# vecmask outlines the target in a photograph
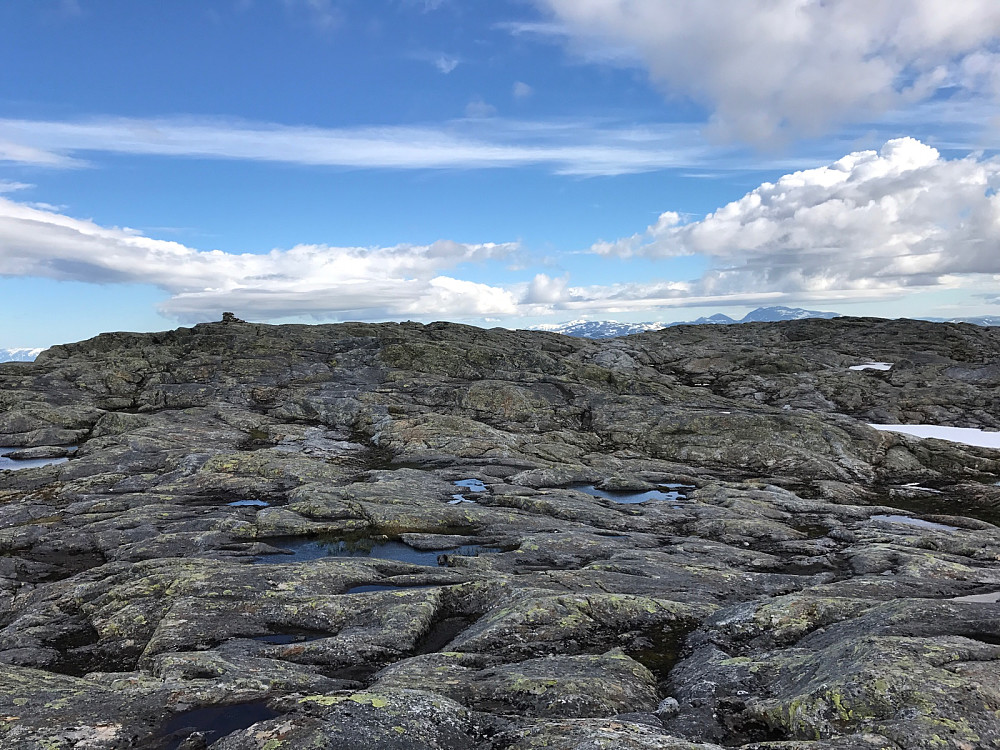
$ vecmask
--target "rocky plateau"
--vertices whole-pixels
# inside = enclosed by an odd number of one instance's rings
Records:
[[[926,424],[1000,429],[1000,329],[961,324],[838,318],[722,326],[681,326],[602,342],[535,331],[486,330],[453,324],[259,325],[230,320],[153,334],[114,333],[46,350],[32,363],[0,363],[0,746],[5,750],[347,750],[536,750],[879,750],[1000,748],[1000,450],[873,429],[869,424]],[[849,369],[869,362],[892,363],[888,369]]]

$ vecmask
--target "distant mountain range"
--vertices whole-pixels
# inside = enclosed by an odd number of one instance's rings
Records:
[[[832,318],[841,317],[840,313],[808,310],[781,306],[756,308],[741,319],[735,319],[721,313],[691,321],[626,323],[614,321],[574,321],[562,324],[535,326],[534,330],[543,330],[572,336],[598,339],[609,338],[682,325],[729,325],[753,322],[776,322],[809,318]]]
[[[926,320],[937,322],[967,323],[987,327],[991,327],[1000,326],[1000,316],[978,316],[974,317],[954,318],[949,319],[937,318],[922,318]]]
[[[7,349],[0,349],[0,362],[15,361],[33,361],[44,348],[9,348]]]
[[[700,317],[691,321],[625,323],[614,321],[591,321],[579,320],[565,323],[535,326],[533,330],[542,330],[571,336],[598,339],[611,338],[683,325],[729,325],[756,322],[777,322],[810,318],[819,318],[826,319],[842,317],[840,313],[809,310],[782,306],[759,307],[740,319],[735,319],[721,313],[706,317]],[[978,316],[961,318],[923,318],[933,322],[968,323],[981,326],[1000,326],[1000,316]]]

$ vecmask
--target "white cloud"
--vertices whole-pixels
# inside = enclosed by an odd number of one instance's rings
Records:
[[[554,305],[565,301],[568,297],[569,274],[559,278],[552,278],[545,274],[537,274],[530,283],[523,298],[524,304],[535,305]]]
[[[495,116],[497,112],[496,107],[486,102],[480,97],[476,97],[467,104],[465,108],[465,113],[466,117],[474,119],[489,118]]]
[[[460,62],[457,58],[441,54],[434,58],[433,63],[435,66],[441,73],[446,75],[454,71]]]
[[[656,258],[690,255],[705,256],[714,267],[690,287],[690,294],[708,296],[754,293],[797,294],[814,299],[847,294],[898,294],[915,287],[953,287],[976,275],[1000,273],[1000,160],[971,157],[947,161],[932,147],[910,138],[891,140],[879,151],[855,152],[828,166],[785,175],[775,183],[767,183],[700,220],[682,225],[679,215],[667,213],[645,231],[617,241],[596,243],[591,249],[598,254],[626,257],[634,255]]]
[[[283,0],[286,7],[291,10],[301,10],[306,13],[312,24],[321,31],[325,31],[340,25],[342,19],[340,11],[336,8],[331,0]]]
[[[29,189],[34,187],[34,185],[15,181],[0,179],[0,194]]]
[[[533,88],[526,83],[517,80],[512,87],[512,95],[517,99],[525,99],[530,97],[534,92]]]
[[[252,319],[307,315],[330,318],[457,317],[513,314],[516,310],[516,296],[501,288],[450,278],[442,272],[461,263],[505,257],[516,251],[516,244],[466,244],[444,241],[425,246],[403,245],[385,248],[334,247],[305,244],[260,255],[195,250],[179,243],[153,239],[126,228],[110,228],[0,197],[0,276],[27,276],[98,283],[131,283],[155,285],[173,295],[161,306],[165,313],[186,320],[213,319],[223,308]]]
[[[316,128],[205,119],[149,119],[105,118],[70,122],[0,119],[0,160],[43,166],[80,166],[85,163],[72,155],[86,152],[279,162],[319,166],[378,169],[442,169],[505,168],[532,165],[548,166],[558,173],[580,175],[612,175],[705,164],[709,160],[727,160],[727,168],[740,163],[731,149],[709,149],[694,128],[684,124],[649,127],[585,120],[518,121],[492,117],[496,110],[480,99],[470,103],[469,119],[454,120],[439,126],[409,127]]]
[[[1000,52],[1000,4],[993,0],[963,0],[957,4],[933,0],[713,0],[535,0],[559,19],[557,24],[534,24],[529,31],[573,38],[575,50],[621,45],[643,60],[653,79],[673,94],[681,94],[702,102],[713,110],[713,122],[721,134],[760,143],[790,135],[815,134],[840,121],[870,119],[886,111],[928,98],[942,87],[959,87],[964,96],[996,98],[1000,92]]]
[[[0,138],[0,163],[4,161],[33,166],[50,167],[71,167],[82,166],[82,162],[64,155],[38,148],[22,143],[7,141]]]

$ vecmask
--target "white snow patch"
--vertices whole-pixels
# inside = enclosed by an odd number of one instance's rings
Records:
[[[878,430],[903,433],[919,438],[932,438],[974,446],[1000,449],[1000,432],[989,432],[976,428],[964,428],[930,425],[868,424]]]
[[[891,369],[894,363],[880,362],[869,362],[867,363],[849,367],[850,370],[855,371],[872,370],[887,371]]]

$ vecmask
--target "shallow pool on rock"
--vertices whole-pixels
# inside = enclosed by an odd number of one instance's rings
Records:
[[[873,515],[868,520],[904,524],[932,530],[945,531],[957,531],[958,527],[933,522],[909,516],[897,515]]]
[[[66,457],[26,459],[21,460],[8,458],[8,454],[23,449],[15,447],[0,447],[0,471],[7,470],[20,470],[34,468],[42,466],[61,464],[69,461]]]
[[[593,496],[607,499],[620,504],[636,504],[651,501],[677,501],[685,498],[690,490],[694,489],[692,485],[674,484],[668,484],[658,485],[659,489],[638,492],[634,491],[602,490],[593,485],[579,484],[570,486],[570,488]]]
[[[457,487],[470,493],[486,493],[487,487],[481,480],[475,479],[465,479],[452,482]],[[453,494],[449,504],[454,505],[465,503],[470,503],[475,504],[476,501],[470,498],[463,492],[461,493]]]
[[[211,744],[225,736],[239,730],[245,729],[256,723],[274,718],[280,715],[266,706],[265,702],[256,702],[237,705],[212,707],[197,709],[180,714],[169,720],[161,730],[161,736],[167,741],[162,750],[178,750],[192,732],[205,732],[207,744]]]
[[[256,636],[252,636],[251,640],[272,645],[286,645],[310,642],[330,637],[331,634],[325,633],[286,632]]]
[[[269,544],[291,552],[256,556],[252,562],[259,564],[279,564],[294,563],[333,557],[360,557],[389,560],[427,566],[442,566],[445,562],[439,558],[443,555],[454,555],[470,557],[501,552],[498,548],[470,545],[428,550],[419,550],[400,541],[364,537],[353,539],[321,538],[304,539],[298,538],[269,540]]]

